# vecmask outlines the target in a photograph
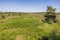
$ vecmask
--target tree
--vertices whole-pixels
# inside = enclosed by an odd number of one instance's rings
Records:
[[[46,22],[50,23],[52,21],[56,23],[56,15],[55,10],[57,9],[53,9],[51,6],[47,6],[47,11],[45,15],[44,14],[45,20]]]

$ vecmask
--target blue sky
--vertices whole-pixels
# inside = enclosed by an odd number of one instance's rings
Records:
[[[0,0],[0,11],[7,12],[45,12],[47,8],[47,6],[51,6],[57,9],[56,12],[60,12],[60,0]]]

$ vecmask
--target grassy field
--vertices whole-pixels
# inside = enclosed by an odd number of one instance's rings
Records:
[[[60,40],[60,14],[57,14],[57,21],[59,22],[50,24],[42,22],[43,19],[44,21],[44,19],[43,15],[45,14],[35,13],[29,13],[31,14],[27,13],[29,14],[25,13],[21,14],[23,13],[19,14],[21,13],[4,13],[5,18],[0,18],[0,40],[44,40],[48,38],[50,40]],[[0,13],[0,17],[2,14],[3,13]]]

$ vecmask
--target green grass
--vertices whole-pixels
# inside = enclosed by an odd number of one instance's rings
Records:
[[[49,38],[49,40],[54,40],[54,39],[58,39],[59,40],[59,37],[60,37],[60,21],[59,20],[60,20],[60,18],[59,18],[60,16],[58,17],[58,20],[59,22],[58,23],[52,23],[52,24],[44,23],[44,22],[42,22],[43,17],[41,18],[41,15],[40,14],[39,15],[33,14],[33,15],[31,14],[31,15],[30,14],[28,15],[28,14],[21,14],[20,16],[15,16],[15,17],[9,19],[9,18],[2,19],[0,20],[0,40],[16,40],[17,37],[16,36],[18,36],[18,35],[23,35],[23,37],[21,38],[23,40],[24,38],[25,40],[38,40],[39,37],[42,40],[42,37],[48,37]],[[57,31],[55,33],[52,32]],[[58,38],[55,38],[55,36]],[[55,34],[53,35],[53,34]],[[40,15],[40,16],[39,16]],[[52,36],[51,36],[52,35]]]

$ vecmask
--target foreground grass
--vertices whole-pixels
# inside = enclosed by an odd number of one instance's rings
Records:
[[[60,17],[60,16],[56,19],[58,19],[59,23],[58,21],[58,23],[54,23],[50,24],[42,22],[42,18],[44,18],[40,16],[35,14],[30,15],[29,13],[29,15],[25,14],[26,15],[21,14],[23,15],[12,17],[13,18],[8,18],[0,20],[0,40],[38,40],[40,38],[42,40],[44,39],[41,37],[46,37],[50,39],[48,40],[56,40],[54,39],[58,40],[56,39],[60,40],[60,21],[59,21],[60,19],[59,17]]]

